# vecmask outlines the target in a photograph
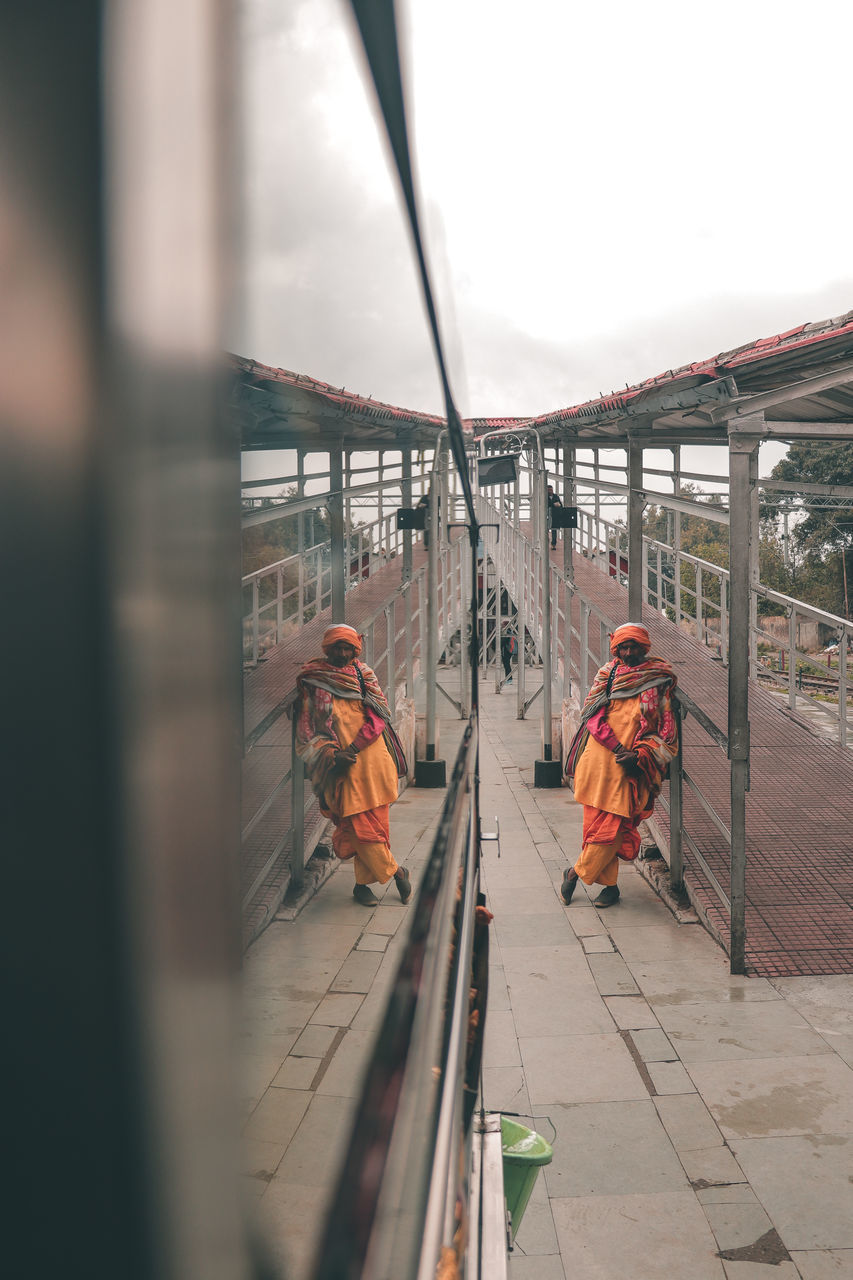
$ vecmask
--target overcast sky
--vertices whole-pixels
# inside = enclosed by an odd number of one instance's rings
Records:
[[[853,7],[848,0],[732,0],[594,4],[546,0],[412,0],[401,5],[410,92],[410,128],[457,400],[464,416],[536,414],[575,403],[757,338],[853,309],[849,76]],[[246,280],[244,315],[228,340],[238,353],[413,409],[441,412],[442,403],[403,217],[343,0],[243,0]]]

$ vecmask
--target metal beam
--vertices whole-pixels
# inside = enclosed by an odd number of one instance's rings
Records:
[[[729,405],[712,412],[712,420],[717,423],[726,422],[764,411],[768,408],[794,400],[806,398],[845,383],[853,382],[853,363],[846,363],[831,372],[770,391],[747,396]]]
[[[765,439],[773,438],[785,440],[796,438],[833,440],[838,439],[853,439],[853,422],[841,421],[802,421],[792,420],[780,421],[770,420],[761,435]]]
[[[690,516],[694,516],[728,526],[730,518],[728,510],[709,503],[703,503],[650,490],[641,490],[640,494],[647,505],[657,505],[677,511]]]
[[[853,486],[813,483],[798,481],[782,481],[770,477],[758,479],[758,488],[772,490],[799,495],[810,495],[841,498],[842,499],[853,499]]]

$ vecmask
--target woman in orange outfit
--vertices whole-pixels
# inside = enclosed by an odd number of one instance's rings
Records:
[[[401,901],[408,902],[412,891],[408,870],[398,865],[390,849],[389,807],[398,797],[398,777],[405,773],[405,760],[393,729],[387,701],[371,668],[357,660],[362,648],[360,635],[352,628],[342,624],[327,628],[322,639],[323,657],[307,663],[298,673],[297,750],[312,781],[322,812],[334,822],[333,849],[339,858],[353,861],[355,877],[354,897],[361,905],[372,906],[378,901],[369,885],[394,879]]]
[[[593,904],[600,909],[617,903],[620,895],[617,883],[619,859],[634,860],[640,850],[639,823],[652,814],[655,799],[677,750],[677,729],[670,699],[677,681],[671,666],[662,659],[648,656],[652,642],[645,627],[627,622],[612,633],[610,649],[615,658],[599,670],[583,706],[581,721],[583,730],[565,768],[573,776],[575,797],[584,807],[582,852],[574,866],[565,871],[560,893],[565,903],[570,903],[578,879],[604,886]]]

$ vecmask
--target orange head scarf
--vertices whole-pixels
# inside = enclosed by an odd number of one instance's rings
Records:
[[[647,652],[651,649],[651,641],[648,631],[641,624],[627,623],[616,628],[610,637],[610,653],[615,656],[618,645],[630,640],[635,642]]]
[[[321,646],[324,652],[338,641],[343,641],[354,646],[357,656],[362,650],[362,641],[358,633],[352,628],[343,624],[338,624],[327,628],[323,635]]]

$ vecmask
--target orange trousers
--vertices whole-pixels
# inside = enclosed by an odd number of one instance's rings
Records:
[[[634,819],[611,813],[592,806],[584,805],[582,848],[581,854],[573,869],[586,885],[597,883],[607,887],[617,884],[619,858],[632,861],[639,853],[640,839]]]
[[[332,843],[335,854],[342,860],[353,859],[356,884],[387,883],[399,868],[390,850],[389,804],[388,804],[342,818],[333,817],[335,824]]]

